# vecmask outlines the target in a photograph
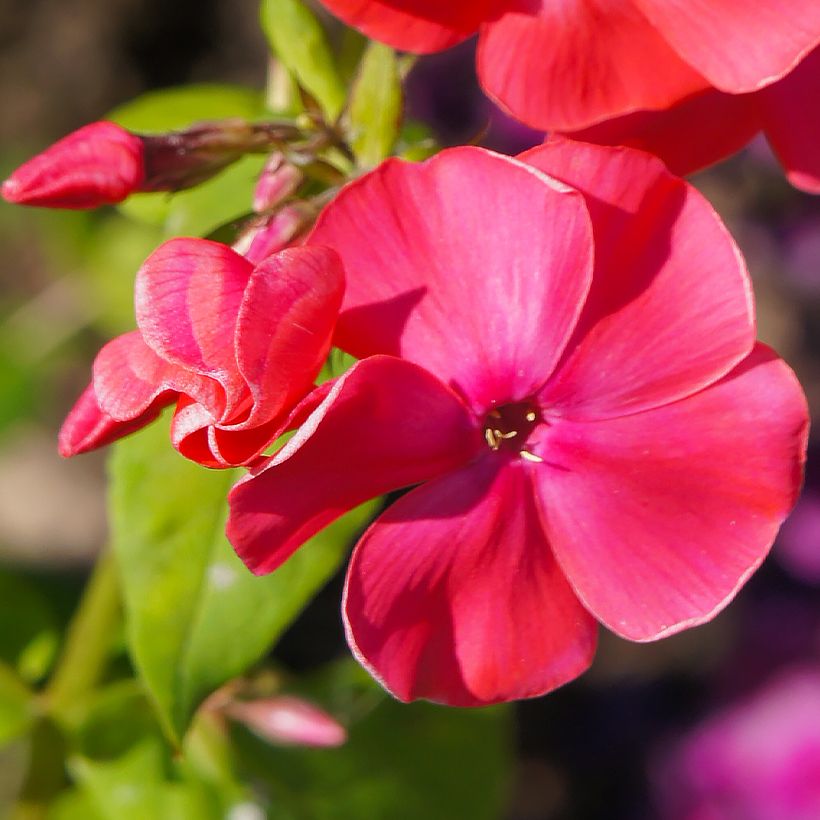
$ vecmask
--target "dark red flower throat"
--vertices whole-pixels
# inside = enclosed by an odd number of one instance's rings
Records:
[[[526,400],[522,402],[501,405],[488,412],[484,419],[484,437],[491,450],[520,455],[528,460],[537,461],[542,460],[528,450],[527,444],[530,435],[542,421],[540,409],[532,400]]]

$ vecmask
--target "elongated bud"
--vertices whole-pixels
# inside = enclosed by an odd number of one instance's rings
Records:
[[[274,152],[268,159],[259,178],[254,191],[253,204],[253,210],[258,213],[263,213],[273,209],[296,191],[303,180],[302,172],[293,165],[288,162],[280,152]]]
[[[185,130],[155,135],[133,134],[113,123],[102,121],[90,124],[68,135],[18,168],[2,186],[2,195],[8,202],[57,208],[83,209],[118,203],[135,192],[176,191],[192,187],[208,179],[247,153],[269,151],[272,146],[300,139],[304,134],[290,123],[248,123],[243,120],[230,119],[222,121],[198,123]]]
[[[6,201],[17,204],[36,205],[57,208],[80,209],[118,203],[140,187],[144,180],[144,165],[143,142],[139,137],[110,122],[100,121],[85,126],[63,138],[19,167],[2,185],[2,196]]]
[[[255,733],[267,741],[282,745],[295,745],[322,748],[343,746],[347,739],[346,729],[322,709],[300,698],[289,696],[277,696],[253,701],[233,701],[223,710],[229,717],[245,725]]]

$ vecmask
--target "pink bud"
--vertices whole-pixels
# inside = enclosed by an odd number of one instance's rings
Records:
[[[258,264],[271,255],[287,247],[307,226],[313,217],[313,211],[303,203],[295,203],[281,208],[276,214],[258,223],[240,238],[232,247],[254,264]]]
[[[303,177],[299,169],[287,162],[281,153],[275,152],[268,158],[255,188],[253,200],[253,210],[258,213],[263,213],[272,209],[297,190],[302,181]]]
[[[292,696],[278,696],[254,701],[234,701],[224,710],[230,717],[246,726],[262,738],[276,744],[316,747],[337,747],[343,745],[347,739],[346,729],[328,714],[314,705],[300,698]]]
[[[82,209],[120,202],[140,187],[144,177],[143,140],[111,122],[99,121],[82,127],[57,142],[19,167],[2,185],[2,195],[8,202],[57,208]]]

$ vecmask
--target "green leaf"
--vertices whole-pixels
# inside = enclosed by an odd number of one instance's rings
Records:
[[[170,447],[166,418],[145,431],[118,444],[111,463],[111,516],[113,544],[120,568],[125,601],[127,641],[136,666],[154,700],[167,733],[178,743],[198,705],[209,693],[259,660],[337,567],[351,539],[369,516],[372,505],[353,511],[311,541],[274,574],[256,578],[241,563],[224,536],[227,491],[238,475],[235,471],[209,471],[185,460]]]
[[[256,119],[265,112],[262,97],[258,90],[238,86],[211,84],[200,84],[148,92],[108,113],[107,118],[130,130],[140,133],[156,133],[183,128],[197,121],[233,117]]]
[[[0,608],[0,659],[16,670],[23,679],[32,683],[41,679],[49,670],[55,657],[59,639],[56,625],[50,606],[43,593],[21,576],[6,570],[0,570],[0,600],[4,603]]]
[[[226,223],[248,214],[251,208],[253,188],[265,162],[265,157],[261,155],[250,155],[242,158],[213,178],[193,188],[177,193],[170,198],[165,221],[165,236],[189,235],[205,236]]]
[[[194,820],[219,820],[223,815],[219,806],[214,804],[209,795],[195,784],[169,781],[166,777],[167,763],[166,754],[160,742],[150,739],[138,744],[117,760],[101,762],[79,757],[69,760],[69,769],[101,820]]]
[[[391,47],[372,41],[367,48],[361,62],[357,79],[352,91],[348,117],[349,141],[361,167],[372,168],[391,154],[399,132],[403,104],[401,79],[395,53]]]
[[[240,763],[248,775],[265,783],[272,805],[288,805],[290,818],[313,817],[325,820],[419,820],[450,820],[463,817],[472,820],[495,820],[502,814],[511,761],[511,711],[503,706],[480,709],[454,709],[425,703],[403,704],[393,700],[351,660],[324,671],[323,679],[302,687],[301,691],[348,724],[349,742],[337,749],[282,748],[269,745],[239,727],[234,732]]]
[[[334,120],[342,110],[346,96],[345,87],[337,72],[333,56],[323,29],[313,12],[300,0],[262,0],[261,11],[262,28],[274,53],[295,77],[300,85],[315,97],[330,120]]]
[[[239,86],[204,84],[148,92],[109,112],[108,118],[128,129],[140,133],[160,133],[184,128],[198,121],[238,117],[251,120],[259,119],[265,112],[263,97],[259,91]],[[203,211],[220,200],[225,188],[207,188],[217,180],[213,180],[190,191],[174,195],[165,193],[137,194],[118,206],[123,213],[136,220],[159,226],[165,225],[173,206],[180,197],[188,197],[205,188]],[[225,209],[218,208],[213,217],[214,222],[208,223],[202,233],[242,212],[235,210],[232,199],[228,217],[222,218]],[[253,182],[252,177],[245,194],[244,210],[248,211]],[[190,198],[180,206],[184,212],[192,209]],[[178,214],[174,219],[188,229]]]
[[[30,692],[9,668],[0,663],[0,747],[24,734],[34,720],[36,713]]]

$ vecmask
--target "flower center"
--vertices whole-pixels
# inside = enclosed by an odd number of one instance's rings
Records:
[[[490,450],[514,453],[530,461],[542,461],[540,457],[527,450],[527,441],[535,427],[542,422],[539,407],[528,400],[523,402],[501,405],[488,412],[484,420],[484,436]]]

